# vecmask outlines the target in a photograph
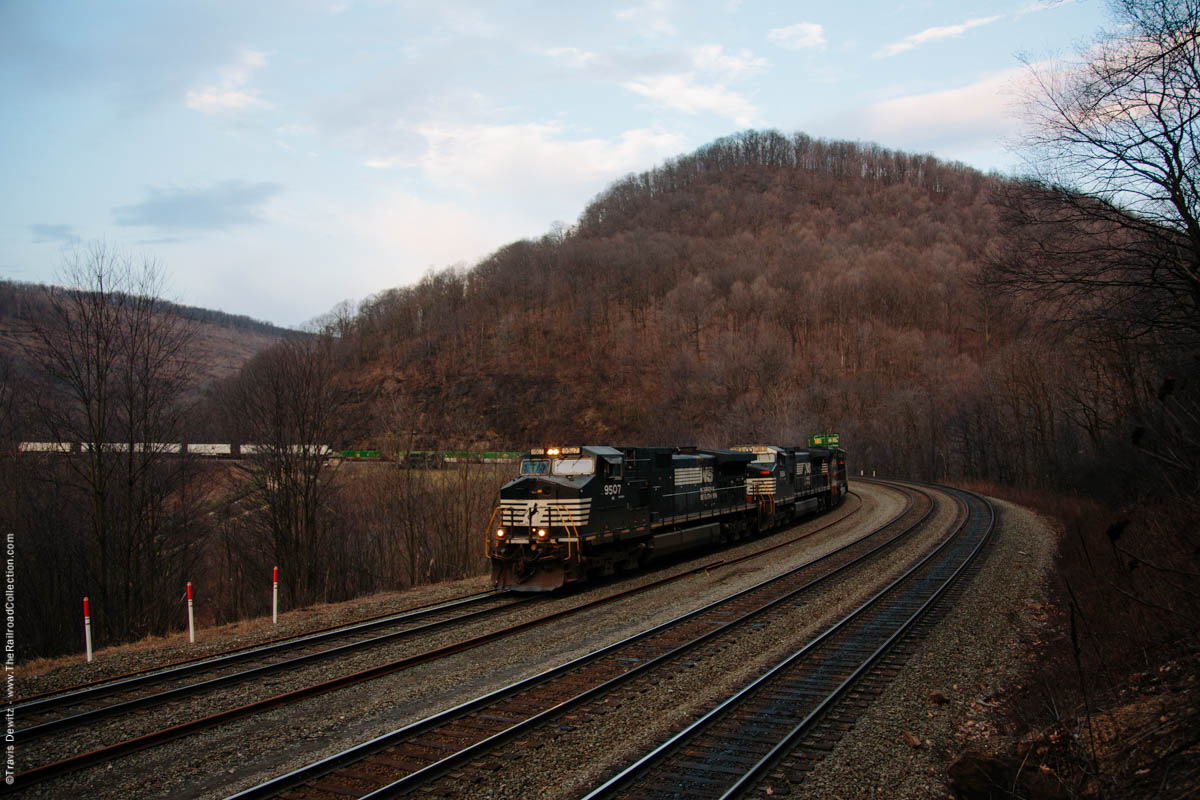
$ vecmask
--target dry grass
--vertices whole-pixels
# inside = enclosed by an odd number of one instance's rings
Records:
[[[316,605],[280,613],[278,624],[272,624],[270,615],[196,629],[196,643],[190,644],[186,630],[162,636],[149,636],[137,641],[108,647],[95,651],[93,663],[87,666],[82,653],[50,658],[38,658],[20,664],[20,673],[23,681],[42,676],[49,678],[51,683],[69,685],[91,679],[107,678],[113,675],[159,667],[176,662],[261,643],[274,639],[294,636],[328,627],[346,624],[382,614],[398,612],[482,590],[481,578],[435,584],[401,592],[383,592],[342,602]],[[37,691],[45,691],[44,681],[38,681]]]
[[[1195,668],[1200,662],[1200,597],[1195,588],[1200,569],[1194,503],[1186,499],[1149,499],[1128,507],[1112,508],[1094,500],[1039,491],[977,484],[966,487],[1028,506],[1048,518],[1063,533],[1052,585],[1051,636],[1041,642],[1025,681],[1026,688],[1005,711],[1008,723],[1052,765],[1065,796],[1122,798],[1187,796],[1187,783],[1198,775],[1200,731]]]

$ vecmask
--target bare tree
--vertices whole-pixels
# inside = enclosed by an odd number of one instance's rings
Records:
[[[331,558],[336,538],[332,526],[331,504],[336,490],[333,471],[328,467],[326,447],[335,439],[340,421],[336,418],[342,400],[333,382],[331,340],[325,335],[290,338],[255,356],[229,384],[223,398],[227,415],[239,420],[241,440],[255,450],[240,462],[253,496],[249,517],[262,533],[275,563],[282,567],[281,576],[286,599],[294,606],[329,597],[332,585],[338,581]]]
[[[186,408],[183,399],[195,370],[190,357],[195,327],[169,310],[161,299],[162,273],[152,259],[137,260],[100,243],[73,255],[64,272],[70,288],[46,287],[45,314],[29,321],[31,337],[26,353],[40,371],[41,389],[34,393],[34,406],[44,434],[56,442],[82,443],[78,457],[48,461],[44,479],[59,503],[75,504],[84,511],[86,531],[81,537],[85,587],[96,600],[98,628],[104,637],[116,640],[165,629],[171,618],[160,597],[181,583],[196,543],[188,511],[188,464],[166,445],[178,442]],[[64,540],[77,538],[66,530]]]
[[[1038,92],[1028,105],[1035,132],[1028,151],[1034,179],[1011,188],[1007,204],[1021,236],[998,262],[993,277],[1006,284],[1034,290],[1054,301],[1064,318],[1091,326],[1093,333],[1136,339],[1161,334],[1200,344],[1200,195],[1198,191],[1198,121],[1200,117],[1200,0],[1116,0],[1113,5],[1118,28],[1083,53],[1080,63],[1047,71],[1032,70]]]

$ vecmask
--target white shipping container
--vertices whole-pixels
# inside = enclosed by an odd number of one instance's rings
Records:
[[[108,443],[103,443],[99,445],[99,450],[103,452],[129,452],[129,444],[125,442],[110,442]],[[94,448],[92,442],[81,442],[81,448],[83,452],[92,452]]]
[[[231,455],[233,447],[229,444],[197,443],[188,443],[186,452],[199,455],[206,456]]]
[[[173,453],[180,453],[182,449],[182,445],[175,443],[137,443],[134,448],[136,452]]]
[[[20,452],[48,452],[69,453],[72,449],[72,443],[68,442],[22,442],[17,445]]]

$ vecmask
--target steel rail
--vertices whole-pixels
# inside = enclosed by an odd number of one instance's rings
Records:
[[[955,548],[973,543],[963,535],[976,520],[969,504],[957,496],[967,513],[955,533],[920,561],[814,640],[792,654],[704,715],[585,796],[582,800],[603,800],[616,797],[685,748],[692,752],[702,749],[697,741],[719,723],[733,716],[753,697],[780,683],[803,662],[815,656],[869,614],[876,613],[886,600],[894,599],[892,608],[900,608],[907,597],[898,593],[918,579],[921,573],[934,570],[961,554]],[[972,547],[948,576],[938,579],[939,583],[917,608],[906,616],[882,642],[859,650],[868,653],[853,668],[849,675],[840,681],[796,724],[746,771],[720,792],[710,795],[726,800],[744,795],[823,717],[826,712],[911,630],[965,571],[987,543],[994,529],[995,515],[989,502],[972,493],[950,490],[952,496],[957,492],[979,500],[987,513],[987,520]],[[827,669],[828,661],[821,661],[822,667]],[[945,553],[945,560],[935,563]],[[855,649],[846,644],[845,650]]]
[[[476,603],[501,593],[489,590],[418,606],[398,612],[394,611],[367,617],[349,622],[270,639],[259,643],[147,667],[66,687],[18,697],[5,705],[5,709],[12,708],[19,712],[38,703],[60,697],[84,697],[86,692],[111,686],[126,685],[125,681],[149,675],[165,675],[175,669],[192,665],[204,666],[219,662],[223,657],[255,652],[276,645],[304,642],[317,635],[355,629],[365,624],[377,623],[385,624],[389,621],[414,617],[418,615],[431,613],[460,604]]]
[[[903,511],[870,533],[833,551],[777,576],[590,653],[305,766],[299,769],[230,796],[227,800],[257,800],[278,795],[365,759],[392,745],[437,728],[464,716],[563,676],[600,659],[763,589],[831,559],[892,527],[912,510],[911,488],[909,502]],[[665,652],[630,667],[623,673],[517,722],[501,731],[447,756],[364,796],[371,799],[396,796],[409,791],[419,784],[475,758],[500,744],[535,728],[556,715],[607,692],[720,635],[760,614],[795,600],[796,596],[881,553],[921,525],[933,511],[931,506],[905,529],[850,561],[732,620],[710,624],[705,632]]]
[[[15,786],[23,787],[143,749],[155,746],[200,730],[266,711],[299,700],[325,693],[471,649],[542,624],[609,603],[699,573],[757,558],[779,549],[793,545],[820,531],[839,523],[859,510],[855,509],[848,514],[796,537],[727,561],[719,560],[573,607],[506,628],[409,657],[230,709],[31,769],[17,775],[15,785],[0,786],[0,795],[15,791]]]
[[[334,658],[371,647],[419,635],[451,625],[460,624],[512,608],[537,597],[528,595],[511,597],[512,602],[504,606],[482,609],[425,623],[421,625],[346,643],[239,671],[132,698],[115,703],[57,718],[15,731],[25,741],[67,728],[73,727],[159,703],[167,702],[220,687],[253,679],[266,674],[291,669],[314,662]],[[106,686],[18,707],[18,711],[38,710],[39,705],[55,700],[51,708],[73,705],[83,699],[108,696],[123,691],[207,671],[214,668],[321,643],[328,640],[408,620],[399,618],[361,624],[352,628],[332,631],[311,637],[273,645],[179,668],[133,679],[114,688]],[[447,606],[420,612],[413,620],[452,609],[458,606]],[[503,597],[505,593],[496,593],[488,597],[460,604],[465,606],[496,597]]]

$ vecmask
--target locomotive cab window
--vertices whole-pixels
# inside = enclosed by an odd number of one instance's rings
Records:
[[[562,458],[554,459],[551,470],[553,475],[562,476],[585,475],[595,474],[595,463],[591,458],[583,457],[577,457],[573,458]]]
[[[526,459],[521,462],[521,475],[542,475],[548,473],[550,466],[550,461],[543,459]]]
[[[623,462],[619,459],[612,459],[612,460],[606,458],[601,463],[601,474],[609,479],[616,480],[621,480],[623,473]]]

